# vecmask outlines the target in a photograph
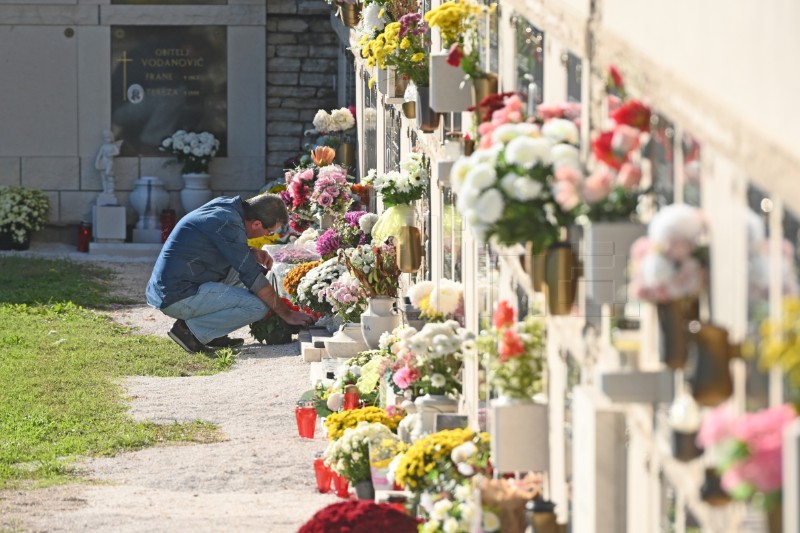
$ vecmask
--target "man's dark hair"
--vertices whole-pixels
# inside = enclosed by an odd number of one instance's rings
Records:
[[[244,200],[243,204],[244,216],[246,220],[257,220],[261,221],[264,228],[271,228],[277,224],[286,225],[289,219],[287,207],[282,199],[277,195],[265,193],[254,197]]]

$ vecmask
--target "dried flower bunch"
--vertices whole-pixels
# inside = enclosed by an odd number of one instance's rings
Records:
[[[178,130],[169,137],[165,138],[159,146],[159,150],[172,153],[183,166],[183,173],[203,173],[208,171],[210,163],[216,155],[219,149],[220,143],[212,133],[207,132],[197,133]]]
[[[339,258],[348,271],[361,283],[369,297],[382,296],[397,297],[399,285],[400,272],[396,260],[396,250],[393,244],[388,243],[380,245],[366,245],[339,251]]]
[[[42,191],[13,186],[0,186],[0,232],[9,234],[15,243],[22,244],[30,234],[43,228],[47,220],[49,209],[49,199]]]

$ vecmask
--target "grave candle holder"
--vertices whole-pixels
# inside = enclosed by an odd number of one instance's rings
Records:
[[[299,435],[302,438],[313,439],[316,424],[317,412],[313,401],[303,401],[298,403],[295,408],[295,412]]]

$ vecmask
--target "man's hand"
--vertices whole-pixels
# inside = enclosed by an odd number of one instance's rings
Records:
[[[307,314],[300,311],[290,310],[279,315],[289,324],[305,327],[315,324],[316,320],[312,316]]]
[[[264,266],[268,270],[270,270],[273,264],[273,259],[269,253],[263,250],[252,248],[251,250],[255,257],[258,263]]]

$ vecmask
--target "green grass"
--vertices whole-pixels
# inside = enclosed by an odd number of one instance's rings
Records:
[[[89,265],[36,259],[0,257],[0,418],[0,488],[49,485],[73,478],[76,474],[72,467],[75,458],[86,455],[109,455],[162,442],[208,442],[224,438],[216,427],[199,421],[188,424],[159,425],[134,421],[128,414],[121,379],[130,375],[179,376],[211,373],[228,368],[236,361],[230,350],[215,360],[199,355],[189,356],[167,339],[136,335],[93,309],[120,302],[109,296],[108,288],[113,273]]]

